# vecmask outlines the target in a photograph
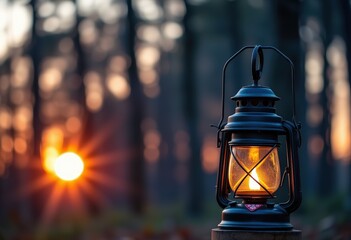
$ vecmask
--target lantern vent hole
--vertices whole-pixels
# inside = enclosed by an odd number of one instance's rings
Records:
[[[236,107],[243,107],[252,106],[256,107],[259,106],[270,107],[274,107],[275,103],[276,102],[272,101],[264,100],[260,101],[256,99],[254,99],[249,101],[245,100],[236,101]]]
[[[255,99],[251,101],[251,105],[256,106],[258,105],[259,101],[256,99]]]

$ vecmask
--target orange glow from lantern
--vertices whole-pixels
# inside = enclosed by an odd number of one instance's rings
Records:
[[[260,190],[261,187],[260,186],[257,182],[259,182],[259,178],[257,173],[256,168],[252,171],[251,176],[253,177],[250,177],[249,182],[249,186],[250,190]]]
[[[280,183],[280,171],[278,151],[276,147],[271,150],[271,147],[261,146],[233,146],[233,152],[240,163],[240,166],[235,159],[231,156],[228,175],[231,189],[236,192],[236,196],[253,197],[251,196],[262,197],[269,197],[269,194],[274,194],[278,188]],[[270,151],[269,155],[265,155]],[[250,175],[246,173],[250,171]],[[264,157],[264,159],[260,159]]]

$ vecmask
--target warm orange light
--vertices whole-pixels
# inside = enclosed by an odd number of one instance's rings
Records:
[[[43,164],[43,166],[46,171],[51,173],[54,172],[54,164],[56,160],[59,155],[59,154],[56,148],[52,147],[48,147],[44,149],[42,153],[44,161]]]
[[[60,151],[63,145],[64,134],[61,128],[57,126],[52,126],[43,130],[43,132],[41,142],[41,154],[43,162],[43,167],[46,171],[50,173],[54,173],[54,164],[61,151]]]
[[[62,154],[55,160],[54,167],[54,171],[57,176],[61,179],[65,181],[72,181],[80,177],[84,170],[84,164],[81,158],[76,154],[72,152],[67,152]]]
[[[278,152],[277,147],[274,148],[262,146],[233,146],[232,148],[235,158],[231,156],[229,165],[228,176],[229,183],[231,188],[235,193],[237,197],[242,197],[246,198],[255,197],[261,197],[265,198],[274,194],[278,189],[280,182],[280,170]],[[246,174],[250,171],[250,175]],[[260,159],[264,157],[264,159]]]
[[[256,168],[251,172],[251,176],[253,177],[250,177],[249,182],[249,186],[250,190],[260,190],[261,187],[260,186],[258,183],[259,182],[259,178],[257,173]]]

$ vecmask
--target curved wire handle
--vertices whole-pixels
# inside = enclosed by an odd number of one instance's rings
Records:
[[[296,114],[295,99],[294,80],[295,76],[294,71],[294,64],[286,55],[276,48],[272,46],[263,46],[257,45],[255,46],[246,46],[242,48],[228,59],[225,63],[222,70],[222,92],[221,90],[222,98],[221,100],[222,102],[221,117],[218,125],[210,125],[218,129],[217,134],[217,147],[221,147],[221,140],[219,136],[220,132],[224,126],[223,122],[224,118],[225,104],[225,88],[226,74],[226,70],[230,62],[234,60],[240,53],[247,49],[254,49],[253,56],[251,60],[252,66],[252,70],[253,74],[262,71],[263,63],[263,54],[262,49],[266,49],[273,50],[283,57],[290,64],[291,74],[292,93],[293,107],[292,120],[297,129],[298,125],[295,118]],[[260,60],[260,69],[254,71],[254,66],[256,69],[256,63],[257,53],[259,54]],[[260,76],[253,76],[255,82],[256,84]],[[254,56],[255,53],[255,58]]]

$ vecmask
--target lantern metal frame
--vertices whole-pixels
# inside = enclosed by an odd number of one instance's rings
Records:
[[[218,124],[213,126],[218,129],[217,136],[217,147],[221,148],[220,153],[219,168],[217,177],[216,198],[219,206],[223,208],[221,223],[218,225],[220,229],[249,229],[272,230],[288,230],[294,228],[290,223],[290,214],[300,206],[302,199],[300,180],[298,149],[301,144],[300,124],[295,121],[295,115],[294,65],[288,57],[275,47],[255,45],[257,46],[246,46],[242,48],[228,59],[223,67],[222,74],[222,101],[221,118]],[[285,136],[286,138],[286,167],[281,177],[281,183],[288,176],[289,199],[283,203],[268,203],[266,199],[251,197],[245,198],[241,204],[233,199],[244,199],[239,196],[234,198],[229,196],[233,191],[230,187],[228,177],[229,162],[232,146],[270,146],[273,148],[279,145],[278,136]],[[224,124],[226,70],[229,64],[240,54],[247,49],[252,49],[251,66],[253,81],[253,85],[241,88],[237,94],[232,98],[233,100],[248,99],[268,99],[274,102],[279,99],[270,88],[264,87],[257,84],[261,76],[264,61],[263,50],[273,50],[281,56],[289,63],[291,71],[292,105],[292,121],[283,120],[279,115],[275,114],[274,103],[270,107],[252,108],[263,112],[262,116],[251,116],[245,113],[238,116],[237,111],[238,105],[234,114],[228,117],[228,122]],[[251,177],[250,173],[253,168],[249,171],[246,171],[246,177]],[[274,197],[271,193],[269,197]]]

